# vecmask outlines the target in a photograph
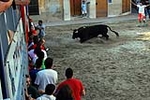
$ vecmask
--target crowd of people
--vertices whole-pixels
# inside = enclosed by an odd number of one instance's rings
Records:
[[[28,47],[29,69],[29,73],[30,74],[26,75],[26,81],[25,96],[26,100],[81,100],[82,96],[86,95],[85,94],[85,88],[81,80],[77,79],[74,77],[73,76],[73,69],[71,68],[67,68],[64,73],[65,73],[66,79],[65,78],[62,82],[58,83],[58,79],[59,75],[57,71],[55,70],[54,69],[53,58],[52,58],[47,55],[47,50],[49,49],[45,47],[45,42],[46,42],[44,38],[46,34],[45,31],[45,25],[44,25],[42,20],[39,20],[37,25],[35,25],[32,19],[28,16],[29,22],[29,28],[30,30],[28,36],[28,44],[27,49]],[[148,16],[150,19],[150,4],[149,0],[142,0],[139,2],[130,2],[138,8],[138,20],[140,24],[143,23],[145,24],[146,20],[146,16]],[[81,8],[82,16],[86,16],[87,14],[87,9],[86,0],[83,0],[81,4]]]
[[[82,82],[80,80],[73,77],[73,69],[71,68],[67,68],[65,71],[65,73],[66,79],[58,84],[58,78],[59,76],[57,71],[55,70],[54,69],[53,58],[49,57],[47,54],[47,49],[49,49],[45,47],[45,39],[44,39],[46,34],[45,31],[45,25],[44,25],[42,20],[40,20],[38,21],[38,25],[35,25],[33,21],[29,16],[29,28],[30,30],[28,36],[28,49],[29,67],[29,73],[30,74],[26,75],[26,81],[25,96],[26,100],[81,100],[81,97],[85,95],[85,89]]]

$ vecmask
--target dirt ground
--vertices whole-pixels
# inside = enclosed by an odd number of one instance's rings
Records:
[[[119,38],[116,38],[115,34],[110,31],[109,32],[110,39],[107,41],[103,39],[98,38],[94,38],[86,42],[81,44],[78,40],[72,40],[72,30],[85,25],[85,24],[72,25],[58,26],[51,26],[46,28],[46,46],[50,48],[48,55],[54,59],[55,68],[58,72],[59,76],[59,82],[65,79],[64,72],[67,67],[71,67],[74,71],[74,76],[82,81],[84,85],[86,90],[86,94],[82,100],[150,100],[150,25],[146,27],[136,27],[137,21],[133,20],[135,21],[131,21],[112,23],[104,23],[112,27],[112,29],[118,32],[120,36]],[[92,23],[91,25],[96,24]]]

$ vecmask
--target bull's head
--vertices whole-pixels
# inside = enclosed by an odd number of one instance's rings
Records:
[[[77,29],[73,30],[72,40],[73,39],[80,37],[79,36],[78,29]]]

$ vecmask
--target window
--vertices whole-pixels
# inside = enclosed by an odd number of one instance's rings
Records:
[[[108,0],[108,3],[112,3],[112,0]]]

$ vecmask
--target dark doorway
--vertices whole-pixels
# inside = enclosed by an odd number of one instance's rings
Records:
[[[107,5],[107,0],[96,0],[96,17],[106,17],[107,16],[107,12],[108,8],[107,10],[108,3]]]
[[[122,13],[129,12],[130,10],[130,0],[122,0]]]
[[[31,0],[29,6],[28,5],[29,9],[29,15],[39,15],[39,9],[38,0]]]
[[[70,9],[71,13],[71,16],[74,16],[81,15],[81,0],[70,0],[70,5],[71,11]]]

